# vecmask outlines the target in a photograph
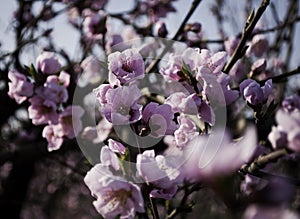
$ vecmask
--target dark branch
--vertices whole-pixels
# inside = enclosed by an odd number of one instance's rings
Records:
[[[224,66],[223,71],[223,72],[228,74],[231,69],[236,62],[245,54],[247,47],[245,46],[247,41],[251,36],[253,30],[255,26],[261,17],[270,2],[269,0],[262,0],[261,4],[256,13],[253,10],[252,12],[249,16],[245,25],[243,33],[240,41],[231,58],[228,63]]]

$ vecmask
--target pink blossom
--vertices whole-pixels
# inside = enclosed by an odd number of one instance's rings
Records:
[[[209,101],[221,106],[228,105],[232,103],[238,98],[239,94],[239,92],[235,90],[231,90],[230,88],[230,84],[231,78],[230,76],[222,72],[216,68],[213,68],[215,72],[214,74],[211,70],[212,67],[209,68],[201,66],[198,69],[196,76],[197,81],[203,86],[203,92]],[[221,53],[220,56],[222,56]]]
[[[187,114],[194,115],[198,115],[199,118],[208,123],[212,126],[215,122],[215,115],[211,107],[196,94],[187,95],[182,92],[177,92],[172,94],[166,99],[165,103],[170,105],[172,107],[172,111],[175,112],[181,112]]]
[[[131,82],[137,79],[140,79],[144,77],[145,67],[144,61],[142,56],[140,54],[137,49],[128,49],[122,52],[115,52],[111,54],[108,56],[108,60],[109,64],[108,63],[109,75],[109,81],[111,85],[117,85],[126,84]]]
[[[116,153],[119,153],[124,155],[126,153],[126,149],[124,145],[121,143],[117,141],[112,139],[108,139],[108,146],[110,150]]]
[[[57,123],[58,119],[57,108],[56,103],[51,100],[46,100],[43,96],[39,95],[35,95],[28,100],[31,104],[28,109],[29,117],[34,125],[38,125],[50,123],[54,124]]]
[[[83,71],[79,79],[77,84],[81,87],[84,87],[89,84],[94,84],[98,83],[102,80],[104,79],[104,78],[107,74],[106,70],[101,64],[100,60],[95,56],[89,56],[83,60],[81,64],[81,69],[82,67]]]
[[[17,103],[20,104],[33,94],[33,84],[28,81],[27,80],[25,76],[16,71],[9,71],[8,76],[8,78],[12,81],[8,83],[9,87],[8,95],[12,98],[16,100]]]
[[[102,105],[107,103],[107,99],[106,96],[108,91],[112,89],[112,86],[109,84],[101,84],[100,86],[94,89],[93,88],[93,92],[95,96],[100,103],[101,105],[102,103]]]
[[[37,57],[36,62],[36,63],[38,70],[45,74],[54,74],[60,71],[61,65],[59,61],[54,52],[50,52],[44,51]]]
[[[101,148],[100,157],[101,164],[105,165],[103,166],[111,167],[109,166],[113,167],[113,169],[117,171],[120,170],[120,166],[118,157],[117,156],[109,147],[105,145]]]
[[[48,145],[48,151],[58,150],[61,146],[63,142],[63,137],[58,129],[59,128],[55,125],[50,124],[50,125],[45,126],[42,133],[42,136],[47,139]]]
[[[68,106],[64,111],[59,114],[58,124],[57,125],[59,129],[63,136],[66,136],[71,139],[77,136],[82,129],[82,124],[81,119],[82,115],[83,117],[84,111],[81,107],[76,105],[71,105],[73,106]]]
[[[58,82],[65,87],[68,87],[70,83],[70,74],[66,73],[68,72],[62,71],[61,71],[58,77]]]
[[[299,219],[300,215],[299,215],[295,212],[294,212],[283,206],[271,206],[265,205],[251,204],[246,210],[243,216],[243,219]]]
[[[140,12],[140,13],[144,14],[145,13],[149,14],[150,17],[153,23],[159,20],[159,18],[163,18],[167,16],[168,13],[172,12],[176,12],[176,9],[173,7],[172,2],[176,0],[168,0],[164,1],[154,0],[146,0],[148,1],[143,1],[139,2],[138,8]]]
[[[182,57],[177,55],[171,54],[169,56],[168,64],[167,66],[160,69],[160,74],[162,74],[165,79],[165,80],[170,81],[178,81],[182,78],[181,77],[179,74],[181,71]]]
[[[143,111],[143,115],[142,119],[146,125],[147,128],[148,126],[151,132],[150,135],[154,137],[159,137],[170,134],[173,134],[176,128],[176,124],[173,120],[174,116],[173,112],[172,114],[171,106],[167,104],[158,105],[157,103],[151,102],[147,104]]]
[[[141,117],[142,106],[137,103],[141,95],[140,90],[134,85],[129,86],[119,87],[113,89],[107,89],[106,92],[102,92],[97,89],[94,91],[96,95],[102,104],[102,111],[108,121],[116,125],[126,124],[131,123],[138,121]],[[100,86],[101,89],[104,86]]]
[[[268,51],[269,47],[269,43],[266,37],[267,36],[261,35],[263,34],[258,34],[253,37],[250,43],[250,46],[247,52],[247,55],[253,54],[257,57],[261,57],[262,56]]]
[[[196,124],[193,121],[193,120],[187,117],[181,116],[180,116],[176,119],[178,120],[179,126],[177,130],[174,133],[176,145],[181,148],[185,146],[190,141],[195,137],[198,135]]]
[[[97,164],[88,172],[84,179],[85,183],[91,191],[92,195],[97,199],[93,203],[97,211],[105,218],[114,218],[118,216],[121,218],[127,218],[134,219],[135,215],[135,212],[144,212],[144,201],[141,193],[141,189],[136,185],[132,183],[121,177],[113,175],[105,165],[101,164]]]
[[[200,23],[196,22],[195,23],[191,23],[186,25],[185,30],[183,34],[182,38],[189,47],[199,47],[200,44],[201,46],[201,41],[203,37],[203,33],[201,32],[202,28],[202,26]],[[202,46],[200,47],[204,47],[206,46]],[[203,42],[202,44],[204,44]]]
[[[278,110],[275,117],[278,125],[277,127],[285,132],[287,137],[287,147],[296,152],[300,152],[300,111],[297,111],[289,113],[284,111],[285,110],[279,109],[281,110]],[[273,147],[275,146],[277,145],[273,145]]]
[[[266,59],[262,58],[260,59],[259,59],[252,64],[251,69],[250,75],[256,75],[262,72],[263,71],[265,71],[267,64]]]
[[[250,104],[254,106],[256,106],[265,103],[267,100],[272,91],[272,80],[270,79],[267,81],[263,87],[259,87],[261,86],[255,81],[251,79],[245,79],[240,85],[240,91],[243,98]]]
[[[69,84],[70,79],[70,75],[66,72],[62,71],[59,76],[53,75],[48,76],[45,83],[43,87],[38,87],[40,88],[36,89],[36,93],[42,96],[46,99],[52,100],[53,101],[57,103],[62,103],[67,101],[68,99],[68,92],[66,88]]]
[[[201,49],[198,57],[197,64],[199,66],[207,68],[214,74],[218,75],[221,71],[226,62],[227,58],[227,53],[224,51],[222,51],[212,54],[211,53],[209,50],[205,49]]]
[[[176,81],[185,80],[184,76],[182,74],[182,65],[185,64],[189,67],[191,71],[195,71],[198,65],[199,53],[199,51],[195,49],[189,48],[188,48],[184,50],[182,54],[170,54],[168,58],[168,62],[166,66],[161,68],[160,70],[160,74],[162,74],[166,81]]]
[[[107,138],[112,130],[113,125],[105,119],[105,116],[104,118],[100,120],[100,121],[97,125],[93,127],[91,126],[85,127],[82,133],[82,138],[85,139],[92,141],[95,144],[100,143],[107,139]]]
[[[100,10],[96,13],[93,12],[88,9],[87,9],[83,12],[85,12],[85,17],[83,23],[83,28],[84,32],[89,39],[98,40],[96,39],[101,39],[104,32],[105,34],[106,30],[106,21],[107,15],[104,11]]]
[[[116,51],[123,51],[129,48],[129,46],[124,43],[123,40],[122,36],[119,34],[109,34],[108,32],[108,36],[109,36],[106,43],[105,48],[109,54]]]
[[[238,60],[234,65],[230,71],[229,74],[235,82],[239,83],[240,82],[246,77],[246,73],[247,74],[245,65],[240,61],[242,60]]]
[[[281,126],[276,126],[278,127],[272,127],[272,129],[268,136],[268,140],[269,140],[275,150],[276,149],[283,148],[287,146],[287,133],[283,130]]]
[[[176,92],[172,94],[165,100],[165,104],[167,104],[171,106],[172,110],[174,113],[181,112],[182,110],[180,106],[181,102],[182,104],[183,99],[187,97],[187,95],[185,93],[181,92]]]
[[[160,155],[155,156],[154,150],[145,150],[142,154],[138,154],[136,163],[137,167],[137,173],[149,184],[151,184],[156,188],[149,194],[153,197],[158,198],[171,199],[177,191],[177,186],[182,182],[182,178],[178,166],[175,165],[179,161],[171,157],[167,157]]]
[[[233,102],[237,100],[239,96],[239,92],[237,90],[233,90],[230,88],[231,78],[232,80],[231,76],[226,74],[222,72],[218,75],[217,80],[221,86],[225,100],[226,105],[232,104]]]
[[[256,133],[254,128],[249,128],[245,134],[242,140],[234,144],[230,140],[228,133],[223,130],[217,129],[208,137],[204,136],[199,136],[193,139],[187,146],[183,148],[184,155],[186,162],[184,171],[187,179],[194,180],[201,180],[208,181],[212,180],[216,177],[220,176],[229,175],[233,173],[239,169],[242,165],[250,161],[255,150],[257,146],[256,137]]]
[[[292,95],[287,97],[283,100],[281,106],[282,104],[282,109],[287,112],[291,112],[290,113],[297,111],[300,111],[300,97],[296,94]]]
[[[240,40],[239,38],[233,37],[228,37],[228,39],[224,41],[224,46],[227,53],[231,56],[235,50]]]

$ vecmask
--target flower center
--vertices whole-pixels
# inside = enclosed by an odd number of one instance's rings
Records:
[[[130,108],[125,106],[120,106],[118,110],[118,113],[122,115],[129,115],[130,113]]]
[[[122,64],[122,69],[127,72],[132,72],[132,68],[131,67],[129,64],[129,63],[126,62]]]
[[[111,209],[111,211],[119,207],[123,207],[126,203],[127,200],[131,195],[130,191],[126,191],[125,189],[121,189],[117,191],[112,190],[107,192],[104,196],[105,202],[107,203],[105,207]]]

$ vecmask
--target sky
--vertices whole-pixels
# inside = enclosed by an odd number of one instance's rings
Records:
[[[75,57],[79,47],[78,40],[79,36],[69,24],[65,15],[62,15],[53,21],[44,24],[47,28],[55,27],[52,36],[57,43],[58,47],[66,50],[70,54],[74,54]],[[0,9],[0,41],[2,44],[1,50],[9,50],[13,48],[14,44],[12,28],[10,26],[12,23],[12,14],[16,7],[16,1],[12,0],[2,0],[2,5]],[[191,18],[189,22],[200,22],[202,25],[202,29],[206,38],[219,39],[216,20],[210,10],[211,5],[213,1],[211,0],[203,0]],[[226,9],[229,15],[236,14],[226,27],[226,31],[235,35],[242,30],[246,16],[243,13],[243,4],[236,4],[236,2],[245,2],[241,0],[227,0]],[[178,12],[169,14],[165,20],[168,28],[170,37],[174,34],[189,8],[192,0],[179,0],[174,4]],[[110,12],[118,13],[130,9],[134,1],[134,0],[109,0],[109,4],[105,8]],[[33,62],[41,49],[42,49],[42,45],[36,45],[28,49],[29,55],[25,57],[27,58],[26,62]],[[284,15],[284,9],[288,3],[288,1],[276,0],[272,0],[278,11],[279,18],[283,19]],[[300,43],[296,43],[295,45],[291,68],[300,65],[299,55],[297,54],[300,49]],[[267,21],[270,27],[274,26],[274,20],[271,15],[271,11],[269,8],[264,15],[262,21]],[[300,39],[300,26],[298,23],[295,39]],[[255,5],[259,6],[261,0],[254,0]],[[37,6],[36,11],[39,10]]]

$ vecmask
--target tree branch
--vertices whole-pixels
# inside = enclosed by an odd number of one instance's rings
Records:
[[[178,39],[178,38],[184,30],[184,28],[186,24],[198,6],[202,0],[194,0],[188,12],[180,26],[175,34],[171,40],[173,40],[167,42],[164,49],[155,60],[154,59],[146,69],[146,73],[148,73],[154,70],[156,67],[158,63],[167,52],[173,44],[173,41]]]
[[[250,164],[245,164],[245,165],[241,167],[240,172],[245,175],[248,174],[264,179],[269,180],[275,179],[279,179],[293,185],[300,186],[300,180],[295,179],[283,176],[273,175],[275,174],[265,172],[260,170],[260,169],[264,168],[267,164],[271,162],[275,162],[279,159],[291,153],[292,152],[286,149],[282,149],[270,153],[266,155],[262,155],[260,156],[254,161]]]
[[[249,16],[246,22],[242,36],[240,41],[231,58],[227,64],[223,67],[223,72],[227,74],[228,74],[231,69],[236,62],[245,54],[247,48],[245,45],[247,41],[251,36],[253,30],[255,26],[266,9],[270,2],[269,0],[262,0],[261,4],[256,13],[256,15],[253,9],[252,13]]]
[[[289,77],[300,73],[300,66],[297,67],[297,68],[289,72],[283,73],[283,74],[271,77],[268,78],[260,81],[258,81],[262,86],[267,80],[272,79],[272,82],[275,83],[280,83],[284,81],[285,79]]]

